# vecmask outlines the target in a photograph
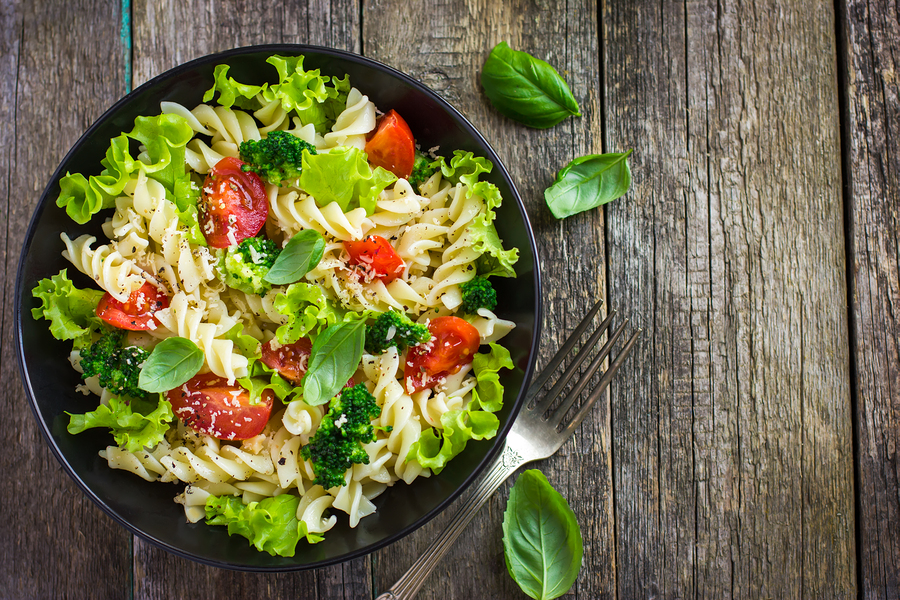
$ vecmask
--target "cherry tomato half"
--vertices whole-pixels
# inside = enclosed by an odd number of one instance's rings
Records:
[[[273,407],[274,393],[268,389],[263,392],[260,402],[255,405],[250,405],[249,392],[239,385],[229,385],[226,379],[210,373],[195,376],[182,386],[165,393],[171,404],[174,414],[195,431],[220,439],[229,440],[244,440],[255,436],[262,432],[268,421]]]
[[[369,163],[376,166],[380,166],[401,178],[408,179],[412,172],[415,160],[415,142],[411,130],[403,118],[395,110],[391,110],[379,118],[376,129],[367,142],[365,148]]]
[[[373,277],[381,279],[384,283],[388,283],[402,275],[405,265],[403,261],[397,254],[389,242],[383,237],[376,235],[371,235],[360,241],[345,241],[344,246],[350,256],[349,264],[362,266],[371,273]]]
[[[299,385],[308,367],[308,360],[311,353],[311,342],[306,338],[302,338],[294,343],[279,346],[277,350],[272,349],[274,338],[262,346],[261,362],[277,372],[284,378],[295,385]]]
[[[269,207],[264,184],[256,173],[243,171],[241,167],[244,163],[235,157],[225,157],[210,170],[205,180],[198,206],[199,219],[202,231],[209,245],[215,248],[223,248],[240,243],[243,239],[256,236],[265,224],[269,211]]]
[[[429,323],[428,327],[433,339],[426,344],[413,347],[408,351],[405,368],[406,386],[407,391],[419,391],[437,384],[446,376],[458,372],[461,367],[471,362],[480,345],[480,334],[474,326],[461,318],[450,316],[433,318]]]
[[[121,302],[108,293],[104,294],[99,301],[96,311],[97,316],[114,327],[135,331],[154,329],[159,325],[153,316],[155,312],[169,306],[169,297],[149,282],[145,282],[140,288],[132,292],[126,302]]]

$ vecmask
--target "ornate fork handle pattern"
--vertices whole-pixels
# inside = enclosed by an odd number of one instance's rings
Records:
[[[511,476],[518,468],[527,462],[513,447],[514,439],[508,437],[501,452],[488,468],[486,474],[478,483],[469,497],[465,500],[444,530],[410,568],[389,590],[378,596],[375,600],[408,600],[414,597],[432,570],[446,553],[480,508],[493,494],[507,478]]]

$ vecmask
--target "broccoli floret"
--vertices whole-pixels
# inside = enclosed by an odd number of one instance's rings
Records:
[[[370,421],[380,416],[381,410],[374,397],[367,390],[364,384],[358,384],[353,387],[346,389],[334,400],[308,445],[301,448],[301,456],[305,459],[311,459],[316,477],[315,482],[326,489],[345,485],[345,472],[354,464],[369,464],[369,457],[362,445],[375,440],[375,428]]]
[[[242,170],[256,172],[264,180],[271,184],[277,185],[284,181],[297,179],[300,175],[302,168],[302,150],[308,150],[310,154],[316,154],[316,150],[313,145],[292,134],[285,131],[271,131],[265,139],[242,142],[239,147],[240,158],[247,164],[242,166]]]
[[[83,372],[83,378],[98,376],[100,385],[116,395],[137,398],[147,398],[149,393],[139,388],[138,383],[141,366],[149,355],[147,351],[137,347],[122,347],[125,334],[124,330],[114,329],[102,335],[94,344],[81,351],[81,365]]]
[[[389,347],[395,346],[400,350],[431,340],[431,334],[426,325],[414,323],[402,313],[389,310],[379,315],[373,324],[366,327],[365,342],[365,351],[370,354],[379,354],[385,352]]]
[[[219,250],[219,270],[226,285],[251,295],[263,295],[270,289],[271,285],[263,279],[273,265],[281,250],[274,241],[259,237],[245,238],[237,246],[230,246],[224,251]]]
[[[462,309],[467,314],[473,314],[480,308],[485,308],[489,310],[493,310],[497,304],[496,292],[490,282],[485,278],[477,276],[471,280],[462,284],[460,288],[462,292]]]
[[[411,186],[414,190],[418,190],[420,185],[429,179],[436,171],[436,167],[431,165],[436,161],[431,161],[424,155],[417,151],[415,154],[415,160],[412,172],[408,180]]]

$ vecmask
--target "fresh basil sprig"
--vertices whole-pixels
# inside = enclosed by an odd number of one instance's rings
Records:
[[[574,513],[566,501],[550,484],[539,470],[527,470],[519,476],[510,493],[502,526],[505,559],[509,573],[525,594],[539,600],[549,600],[560,597],[572,587],[581,568],[583,553],[583,541],[581,531]]]
[[[176,388],[188,381],[200,370],[204,362],[204,353],[198,346],[188,339],[177,337],[171,337],[163,340],[155,347],[141,369],[138,382],[140,388],[149,392],[162,393]]]
[[[318,335],[312,346],[308,369],[302,381],[303,398],[306,403],[312,406],[324,404],[333,398],[354,374],[359,366],[362,356],[365,337],[365,321],[352,321],[331,326]]]
[[[324,238],[317,230],[305,229],[293,236],[286,245],[264,277],[265,281],[275,285],[284,285],[296,282],[317,265],[322,258],[325,246]]]
[[[627,192],[631,184],[631,176],[627,158],[633,151],[622,153],[595,154],[579,157],[572,161],[558,173],[555,183],[545,191],[545,200],[551,212],[558,220],[596,207],[621,197]]]
[[[580,116],[579,107],[565,81],[551,65],[524,52],[512,50],[505,42],[500,42],[491,52],[482,70],[481,83],[489,100],[503,114],[512,119],[534,128],[549,128],[570,116]]]

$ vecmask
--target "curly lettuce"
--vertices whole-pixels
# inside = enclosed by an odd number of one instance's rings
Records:
[[[40,280],[32,292],[33,296],[41,301],[41,305],[32,309],[32,315],[35,320],[46,319],[50,321],[50,331],[55,338],[61,340],[72,340],[76,349],[91,345],[91,335],[101,327],[102,322],[96,315],[96,308],[104,292],[97,290],[77,288],[67,276],[67,272],[64,268],[57,275]]]
[[[442,429],[432,428],[423,432],[418,441],[413,443],[405,459],[408,461],[415,460],[423,467],[431,469],[435,474],[439,474],[449,461],[465,449],[469,440],[492,439],[499,429],[499,420],[494,413],[502,407],[503,388],[499,381],[498,371],[502,368],[512,369],[513,365],[508,350],[492,342],[489,354],[477,354],[473,361],[473,370],[477,381],[472,400],[466,409],[448,411],[441,415]]]
[[[117,444],[131,452],[137,452],[146,447],[152,448],[162,441],[174,417],[170,403],[160,395],[156,395],[155,401],[151,399],[145,400],[132,398],[128,400],[116,397],[110,397],[108,406],[101,404],[96,410],[81,414],[66,413],[71,417],[66,430],[72,434],[77,434],[91,428],[102,427],[109,428]]]
[[[341,320],[340,317],[328,301],[323,290],[317,285],[302,283],[294,283],[287,287],[285,292],[277,295],[274,304],[276,310],[289,319],[275,331],[279,344],[288,344],[293,343],[304,337],[309,337],[311,333],[318,333]]]
[[[305,522],[297,519],[297,510],[301,499],[291,494],[282,494],[277,496],[244,505],[239,497],[223,496],[211,496],[207,498],[205,508],[207,524],[226,526],[229,535],[240,535],[248,539],[253,546],[274,556],[293,557],[298,543],[301,538],[312,544],[320,542],[324,539],[321,535],[310,533]]]
[[[368,162],[365,153],[354,147],[338,147],[327,153],[312,155],[307,151],[303,151],[301,175],[299,179],[300,187],[316,200],[320,207],[336,201],[344,213],[361,206],[370,214],[374,212],[378,197],[385,188],[398,179],[394,174],[378,166],[373,169]]]
[[[152,117],[136,117],[132,131],[112,139],[105,157],[101,162],[103,169],[102,173],[87,178],[79,173],[68,173],[59,181],[60,193],[56,202],[77,223],[85,225],[98,211],[115,207],[115,198],[121,194],[134,173],[139,169],[162,184],[166,190],[166,198],[176,206],[179,220],[187,228],[189,240],[196,244],[207,245],[197,220],[197,201],[199,197],[199,187],[191,179],[185,167],[185,146],[193,136],[193,131],[186,119],[175,114],[164,114]],[[132,157],[129,151],[129,140],[135,140],[143,146],[143,151],[138,160]]]

